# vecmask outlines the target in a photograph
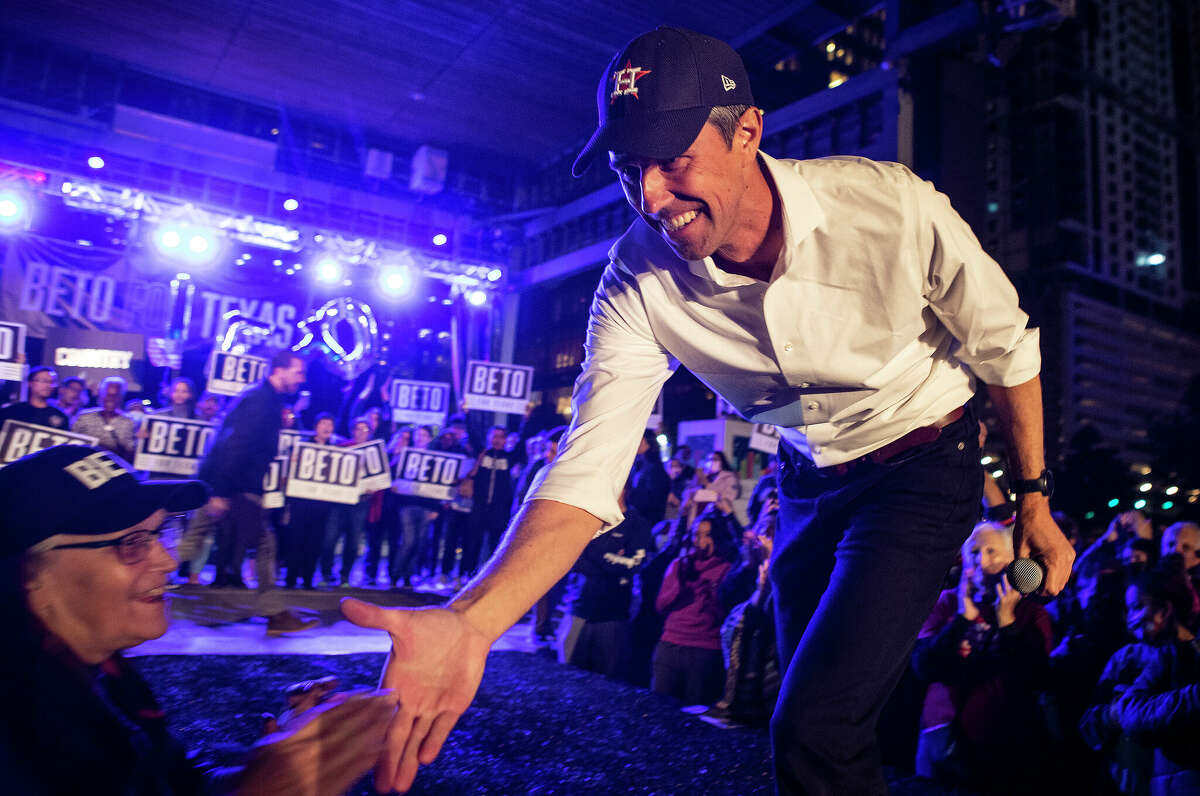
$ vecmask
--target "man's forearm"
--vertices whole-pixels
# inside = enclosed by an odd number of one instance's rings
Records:
[[[988,391],[1003,431],[1008,441],[1009,464],[1015,480],[1037,479],[1045,467],[1043,431],[1042,397],[1039,376],[1011,388],[988,384]],[[1048,498],[1038,493],[1019,495],[1018,500],[1022,509],[1048,503]]]
[[[534,500],[525,504],[514,519],[499,548],[482,570],[450,603],[449,607],[466,615],[471,624],[494,641],[510,627],[567,572],[602,525],[600,520],[582,509],[549,500]]]

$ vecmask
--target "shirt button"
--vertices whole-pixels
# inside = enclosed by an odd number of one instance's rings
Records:
[[[806,406],[807,409],[811,411],[819,409],[819,403],[815,401],[810,401]]]
[[[786,343],[783,347],[785,351],[789,352],[793,350],[793,344],[789,342],[790,343]]]

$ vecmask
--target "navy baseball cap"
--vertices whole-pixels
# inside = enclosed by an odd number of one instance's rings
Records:
[[[599,126],[571,167],[576,178],[585,172],[598,152],[611,151],[658,159],[670,159],[686,151],[699,134],[713,107],[732,105],[755,105],[742,59],[728,44],[712,37],[681,28],[663,26],[635,38],[611,60],[600,81],[597,94]]]
[[[208,488],[202,481],[142,481],[125,461],[111,452],[95,447],[79,445],[58,445],[32,453],[0,469],[0,504],[5,508],[0,514],[0,556],[20,554],[56,534],[101,535],[131,527],[160,509],[176,512],[193,510],[205,504],[208,498]]]

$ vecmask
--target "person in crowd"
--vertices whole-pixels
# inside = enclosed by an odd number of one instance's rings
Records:
[[[124,379],[118,376],[109,376],[102,380],[98,389],[100,404],[99,408],[82,411],[76,417],[72,430],[95,437],[99,446],[116,453],[123,459],[129,460],[133,459],[135,425],[134,420],[120,409],[125,399],[126,383]]]
[[[1200,643],[1187,626],[1192,607],[1190,594],[1181,573],[1165,567],[1136,574],[1125,593],[1127,627],[1136,641],[1119,649],[1112,657],[1099,680],[1095,703],[1084,715],[1079,726],[1084,739],[1091,747],[1111,756],[1111,773],[1125,794],[1143,790],[1158,796],[1195,796],[1200,793]],[[1135,755],[1120,755],[1118,747],[1123,735],[1139,747],[1153,750],[1153,758],[1147,771]]]
[[[422,541],[427,537],[427,529],[439,517],[440,503],[436,499],[400,494],[389,490],[386,514],[393,518],[390,524],[388,575],[393,588],[410,587],[414,585],[420,558]],[[422,425],[413,430],[413,448],[420,450],[428,449],[434,438],[435,428],[429,425]],[[393,471],[401,465],[402,447],[393,458]]]
[[[164,391],[165,405],[155,413],[183,419],[197,419],[197,391],[194,383],[189,377],[177,376],[170,381]]]
[[[738,556],[736,538],[725,516],[711,507],[699,515],[691,526],[691,544],[684,547],[668,568],[656,597],[656,610],[665,616],[663,631],[654,654],[652,688],[653,692],[674,697],[687,705],[713,704],[722,694],[725,673],[719,634],[724,616],[716,590]]]
[[[667,497],[664,519],[673,520],[678,518],[682,502],[682,497],[690,482],[690,478],[686,475],[685,465],[680,459],[673,457],[664,465],[669,479],[669,491]]]
[[[446,428],[455,435],[458,445],[469,453],[467,455],[474,455],[475,448],[470,435],[467,423],[466,418],[463,414],[456,414],[448,417]]]
[[[557,456],[559,442],[567,428],[560,425],[549,430],[542,435],[542,443],[539,455],[533,458],[522,473],[516,487],[512,509],[513,515],[518,511],[538,473]],[[560,601],[566,588],[568,577],[564,576],[543,595],[533,606],[533,621],[532,634],[535,641],[544,642],[553,638],[555,634],[554,612]]]
[[[288,793],[340,795],[377,760],[396,700],[389,694],[337,695],[316,710],[298,711],[248,751],[243,765],[222,769],[197,764],[171,732],[168,717],[133,660],[121,653],[167,632],[166,578],[176,565],[170,551],[174,530],[167,515],[202,507],[208,496],[203,482],[144,482],[122,461],[104,449],[63,444],[28,455],[0,470],[0,496],[6,508],[0,518],[0,618],[5,628],[5,654],[0,657],[0,766],[3,793],[37,796],[56,794],[170,794],[174,796],[257,795]],[[345,751],[337,755],[320,753],[332,747]]]
[[[200,398],[196,405],[196,410],[195,417],[206,422],[218,422],[221,418],[226,402],[225,396],[210,392],[205,392]]]
[[[700,468],[695,470],[691,484],[683,493],[681,513],[690,522],[710,504],[715,504],[720,501],[729,507],[723,512],[727,514],[732,511],[732,504],[740,495],[741,487],[737,476],[733,471],[725,454],[720,451],[714,451],[704,457]]]
[[[28,389],[26,401],[14,402],[0,409],[0,428],[5,421],[10,419],[57,429],[68,430],[70,423],[68,417],[61,409],[51,403],[51,398],[58,384],[57,372],[49,367],[42,366],[29,369],[27,376]]]
[[[378,406],[372,406],[364,413],[370,427],[370,439],[376,439],[384,441],[388,441],[391,430],[391,424],[388,420],[385,415],[384,409]]]
[[[1161,542],[1161,551],[1163,556],[1173,553],[1181,554],[1183,561],[1183,566],[1191,580],[1194,589],[1200,594],[1200,524],[1185,521],[1175,523],[1169,526],[1164,530]]]
[[[643,432],[634,461],[631,477],[631,485],[628,495],[628,503],[636,508],[641,516],[652,526],[663,520],[666,510],[667,496],[670,491],[670,481],[662,462],[661,452],[656,433],[647,428]]]
[[[571,608],[572,624],[564,644],[563,657],[566,663],[616,679],[628,679],[631,651],[630,609],[632,604],[634,575],[647,563],[654,549],[649,525],[636,507],[626,503],[628,486],[621,500],[625,513],[625,520],[609,532],[596,538],[587,546],[573,570],[584,577],[580,591]]]
[[[320,623],[316,620],[305,620],[285,608],[276,587],[276,539],[264,521],[262,502],[263,479],[277,451],[283,407],[305,380],[306,364],[302,356],[285,349],[270,359],[267,377],[260,383],[243,391],[224,419],[198,469],[198,477],[212,486],[213,494],[207,504],[193,515],[192,523],[217,523],[220,534],[218,545],[219,556],[214,587],[246,588],[240,574],[247,547],[256,546],[257,611],[268,618],[267,633],[273,635],[310,629]]]
[[[288,547],[287,570],[285,583],[288,588],[313,589],[317,566],[322,551],[332,503],[304,498],[288,497],[287,508],[290,516],[289,529],[292,537]],[[334,445],[335,417],[326,412],[316,415],[314,426],[314,434],[310,442],[320,445]]]
[[[355,504],[331,504],[321,558],[322,573],[325,583],[337,587],[349,584],[352,571],[358,557],[368,517],[372,493],[363,494]],[[349,447],[370,441],[370,423],[364,415],[353,420],[350,438],[339,443],[343,447]],[[342,552],[340,564],[340,577],[334,577],[334,560],[336,548],[339,538],[342,542]],[[373,584],[375,575],[372,571],[363,575]]]
[[[462,562],[464,549],[471,546],[471,536],[479,533],[470,522],[472,499],[462,493],[465,479],[459,481],[452,491],[454,497],[441,503],[438,520],[429,526],[430,534],[424,547],[428,552],[425,558],[428,562],[430,578],[435,578],[434,588],[444,588],[453,577],[457,567],[461,575],[466,569]],[[430,444],[429,449],[467,457],[467,450],[459,443],[459,436],[447,426]]]
[[[1044,608],[1033,600],[1025,600],[1005,579],[1004,570],[1015,559],[1011,529],[999,523],[986,521],[977,525],[963,546],[963,573],[957,589],[942,592],[920,632],[911,662],[918,677],[929,684],[922,713],[915,772],[949,785],[960,785],[993,793],[1041,791],[1045,784],[1047,736],[1041,724],[1037,693],[1048,681],[1048,658],[1054,642],[1051,620]],[[1021,766],[997,767],[997,760],[1021,760]]]
[[[466,476],[467,493],[473,501],[471,519],[478,541],[486,544],[489,551],[496,548],[511,516],[514,485],[511,475],[515,458],[514,453],[505,449],[506,431],[502,426],[493,426],[488,433],[487,448],[478,455],[472,469]],[[464,547],[464,569],[472,575],[479,564],[480,547],[476,546],[469,549]]]
[[[724,578],[717,592],[723,607],[734,602],[721,628],[722,650],[725,659],[726,675],[723,697],[703,716],[722,727],[731,722],[754,727],[765,727],[770,719],[781,683],[775,641],[773,597],[769,576],[770,557],[778,518],[778,497],[769,493],[764,496],[757,520],[746,536],[741,564]],[[749,597],[743,602],[735,602],[746,592],[742,572],[751,574]]]
[[[766,495],[774,490],[777,498],[778,480],[777,476],[779,459],[777,455],[772,455],[767,458],[767,466],[755,484],[747,504],[746,513],[752,524],[756,522],[761,513]]]
[[[49,403],[61,410],[73,424],[78,413],[88,406],[90,398],[87,391],[86,382],[81,377],[74,376],[63,380],[57,391],[57,397]]]
[[[364,560],[363,586],[379,586],[379,568],[383,555],[385,541],[388,542],[389,560],[394,552],[394,542],[388,541],[397,536],[398,524],[398,506],[395,502],[396,495],[389,489],[376,491],[366,496],[368,507],[364,529],[366,540],[366,554]],[[392,462],[399,453],[413,444],[414,427],[407,425],[397,427],[389,438],[380,436],[382,410],[374,406],[365,416],[371,429],[369,440],[379,440],[384,442]],[[389,565],[384,580],[389,586],[392,582]]]

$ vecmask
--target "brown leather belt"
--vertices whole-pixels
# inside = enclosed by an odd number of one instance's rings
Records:
[[[822,468],[822,471],[843,475],[862,464],[869,463],[883,463],[914,447],[934,441],[939,438],[943,428],[961,418],[964,413],[964,407],[958,407],[932,424],[914,429],[901,437],[869,453],[850,461]]]

